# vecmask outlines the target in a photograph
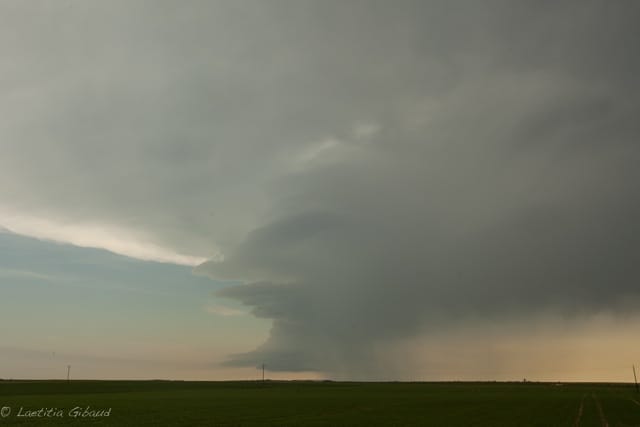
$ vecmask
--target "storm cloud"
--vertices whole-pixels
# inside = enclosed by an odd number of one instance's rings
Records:
[[[640,7],[634,2],[400,1],[228,2],[175,4],[169,2],[103,3],[71,2],[66,9],[56,5],[4,6],[1,45],[4,61],[0,171],[1,225],[16,232],[71,242],[88,229],[105,231],[118,242],[107,242],[101,233],[84,245],[102,247],[130,255],[189,264],[208,258],[194,272],[239,283],[217,293],[248,305],[255,315],[274,321],[269,339],[255,350],[230,357],[228,365],[251,366],[265,362],[272,370],[320,371],[334,376],[367,378],[386,359],[379,354],[408,340],[434,337],[479,322],[520,322],[546,315],[591,316],[604,311],[631,315],[637,297],[640,195],[639,60],[635,50]]]
[[[550,312],[578,316],[610,309],[627,312],[637,296],[638,217],[640,213],[637,134],[638,89],[631,77],[639,66],[630,49],[633,31],[629,10],[621,4],[565,7],[484,4],[476,9],[438,8],[431,4],[402,17],[398,36],[385,35],[383,44],[373,40],[378,32],[361,23],[378,18],[393,27],[394,11],[363,7],[354,26],[370,37],[371,50],[381,49],[377,62],[370,55],[358,56],[364,77],[354,79],[353,88],[388,66],[395,70],[363,91],[377,101],[361,100],[359,111],[380,128],[362,141],[345,126],[309,168],[282,181],[271,220],[255,230],[221,263],[209,263],[199,267],[215,277],[245,280],[251,283],[219,292],[253,307],[256,315],[274,320],[271,338],[254,352],[236,356],[230,364],[256,364],[263,359],[273,369],[323,370],[338,375],[369,377],[377,367],[376,348],[393,346],[396,341],[464,325],[477,319],[510,320]],[[346,85],[352,103],[358,103],[359,93]]]

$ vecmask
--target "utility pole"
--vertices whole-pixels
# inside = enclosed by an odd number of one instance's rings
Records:
[[[71,365],[68,365],[67,368],[67,381],[69,384],[70,380],[70,373]]]
[[[632,365],[634,375],[634,379],[636,392],[639,392],[638,384],[637,379],[635,367],[635,365]]]
[[[265,378],[265,365],[263,362],[262,367],[262,380],[264,384]]]

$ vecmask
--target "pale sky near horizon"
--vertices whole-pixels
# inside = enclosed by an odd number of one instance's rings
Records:
[[[271,378],[321,378],[377,380],[518,380],[631,381],[631,364],[640,364],[639,342],[640,162],[640,60],[636,52],[640,4],[632,1],[511,1],[255,0],[243,1],[5,1],[0,7],[0,378],[63,378],[70,363],[75,378],[253,379],[264,362]]]

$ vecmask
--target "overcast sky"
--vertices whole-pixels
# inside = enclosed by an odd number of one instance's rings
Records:
[[[250,377],[263,362],[274,376],[361,379],[522,379],[628,380],[631,363],[640,363],[638,295],[640,240],[640,108],[639,3],[634,1],[232,1],[6,1],[0,2],[0,150],[0,358],[7,368],[0,377],[57,375],[58,358],[43,372],[42,358],[54,352],[86,365],[85,377],[220,378]]]

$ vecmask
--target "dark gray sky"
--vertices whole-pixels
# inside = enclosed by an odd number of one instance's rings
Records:
[[[216,294],[244,303],[258,316],[273,322],[268,341],[228,357],[228,366],[254,366],[264,362],[275,371],[317,371],[334,377],[371,378],[411,341],[437,345],[448,334],[472,329],[475,342],[499,343],[551,318],[557,327],[583,319],[588,324],[603,313],[615,319],[635,317],[639,278],[640,136],[640,61],[637,51],[640,4],[633,1],[397,1],[98,2],[4,2],[0,19],[1,80],[0,127],[0,225],[19,234],[104,249],[137,258],[197,266],[196,274],[239,281]],[[497,336],[481,326],[495,323],[520,325]]]

